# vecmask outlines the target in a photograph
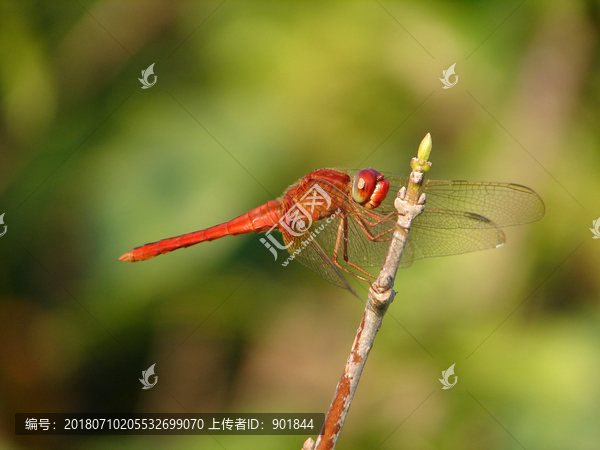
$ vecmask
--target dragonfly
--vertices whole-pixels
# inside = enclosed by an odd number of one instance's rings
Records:
[[[408,178],[378,171],[372,168],[352,171],[326,168],[313,171],[288,188],[280,198],[269,201],[230,221],[198,231],[140,246],[121,256],[119,260],[133,262],[145,260],[176,250],[227,236],[256,232],[265,234],[261,241],[277,260],[281,252],[290,256],[281,264],[286,265],[295,259],[334,284],[356,294],[344,275],[350,275],[368,283],[375,279],[365,268],[382,265],[394,233],[398,229],[406,235],[406,242],[400,263],[401,268],[408,267],[415,259],[453,255],[502,246],[505,242],[505,235],[501,228],[536,221],[542,218],[545,212],[544,202],[531,188],[511,183],[428,180],[421,186],[419,195],[425,194],[426,204],[424,211],[413,220],[410,230],[403,230],[397,225],[398,213],[394,206],[397,191],[408,185]],[[283,243],[273,233],[280,232]]]

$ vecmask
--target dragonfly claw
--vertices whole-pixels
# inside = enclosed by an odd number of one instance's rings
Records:
[[[426,194],[424,193],[420,195],[417,202],[418,205],[425,205],[426,201]]]

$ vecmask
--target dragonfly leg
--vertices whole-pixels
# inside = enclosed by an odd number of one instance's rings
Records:
[[[387,234],[396,230],[396,226],[394,226],[385,231],[382,232],[377,235],[373,235],[373,233],[369,230],[369,226],[373,226],[369,222],[364,219],[360,217],[353,216],[356,221],[361,229],[365,234],[369,240],[379,242],[391,241],[392,237],[381,239],[381,237]],[[383,219],[378,222],[380,223],[383,222]],[[387,219],[391,214],[385,217]]]
[[[372,227],[376,226],[388,220],[398,214],[395,212],[390,213],[383,217],[368,210],[363,211],[372,218],[376,221],[372,223],[364,219],[363,219],[365,223]]]
[[[326,253],[316,241],[313,236],[309,232],[308,237],[312,242],[312,243],[315,246],[313,247],[317,253],[321,255],[323,262],[332,269],[339,278],[341,284],[335,283],[349,290],[355,296],[360,299],[358,295],[352,288],[348,282],[336,268],[336,264],[330,259]]]
[[[338,260],[340,244],[343,242],[343,249],[342,254],[344,261],[357,270],[371,278],[376,279],[376,277],[349,261],[347,249],[348,230],[347,223],[347,215],[342,213],[341,217],[333,255],[333,261],[336,266],[359,279],[370,283],[370,280],[353,272],[339,264]]]

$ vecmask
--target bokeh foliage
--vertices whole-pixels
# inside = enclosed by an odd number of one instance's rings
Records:
[[[318,2],[30,1],[4,0],[0,5],[0,209],[9,230],[0,240],[0,449],[37,448],[301,448],[302,437],[109,437],[28,439],[14,436],[14,412],[326,412],[362,314],[363,304],[298,264],[281,268],[254,235],[227,238],[137,264],[124,264],[116,258],[137,245],[222,223],[276,197],[307,172],[322,167],[372,168],[404,174],[421,138],[429,131],[433,137],[431,178],[509,181],[533,187],[545,200],[548,212],[542,222],[507,230],[507,246],[498,250],[418,262],[397,276],[397,296],[369,358],[338,449],[600,448],[600,332],[600,244],[588,230],[600,213],[599,50],[599,1],[412,1]],[[136,378],[155,362],[159,383],[143,392]],[[442,391],[438,378],[454,362],[459,381],[453,389]],[[442,90],[441,73],[455,62],[459,81],[452,89]],[[156,86],[142,91],[138,77],[155,62]]]

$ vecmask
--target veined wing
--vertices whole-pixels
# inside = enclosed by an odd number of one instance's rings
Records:
[[[447,256],[498,247],[505,243],[505,236],[500,227],[532,222],[543,217],[545,210],[543,200],[532,190],[523,186],[508,183],[426,180],[420,192],[427,194],[425,211],[414,219],[410,233],[412,243],[414,259],[439,256]],[[387,198],[377,210],[384,215],[396,210],[393,204],[400,187],[408,185],[408,178],[385,173],[386,178],[390,183],[390,189]]]
[[[288,250],[293,257],[304,265],[317,273],[331,283],[348,290],[358,297],[358,296],[332,261],[331,258],[331,253],[329,248],[323,248],[322,243],[317,242],[315,238],[309,233],[302,238],[295,237],[284,231],[283,238],[286,245],[289,245]]]
[[[529,188],[514,183],[478,182],[442,180],[426,180],[420,191],[427,196],[426,209],[436,209],[470,213],[482,216],[495,223],[498,227],[502,227],[523,224],[539,220],[544,216],[545,206],[539,195]],[[402,186],[407,186],[409,179],[391,174],[384,174],[390,183],[390,190],[387,198],[381,206],[381,212],[384,214],[395,209],[393,205],[395,195]],[[472,224],[477,228],[478,226],[475,220]],[[444,223],[440,223],[439,227],[444,227]]]
[[[441,210],[426,207],[424,212],[414,219],[410,233],[414,249],[414,260],[428,257],[447,256],[500,247],[505,243],[505,235],[497,224],[482,216],[476,214],[459,211]]]

